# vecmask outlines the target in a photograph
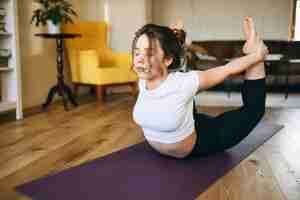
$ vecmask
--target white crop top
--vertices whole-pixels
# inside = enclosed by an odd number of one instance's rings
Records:
[[[162,82],[157,88],[150,90],[146,88],[145,80],[139,80],[139,94],[133,110],[133,120],[143,129],[144,135],[147,140],[160,142],[163,143],[175,143],[180,141],[191,135],[194,129],[193,106],[193,97],[196,93],[199,87],[199,79],[196,71],[190,71],[185,73],[181,72],[173,72],[168,75],[167,79]]]

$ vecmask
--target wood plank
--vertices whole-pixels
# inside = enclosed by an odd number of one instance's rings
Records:
[[[119,96],[118,98],[108,97],[108,101],[100,105],[94,102],[80,106],[76,109],[65,112],[62,105],[54,105],[49,112],[41,113],[28,117],[21,122],[11,122],[0,125],[0,199],[24,200],[29,199],[12,190],[16,185],[73,167],[137,143],[144,140],[141,129],[132,121],[132,108],[134,104],[134,98]],[[300,109],[268,109],[264,119],[286,125],[284,129],[246,159],[197,198],[209,200],[224,199],[240,199],[244,200],[263,199],[300,199],[299,179],[300,171],[300,162],[298,158],[300,151],[300,137],[298,133],[300,113]],[[212,107],[200,107],[199,111],[214,115],[233,108]]]
[[[114,113],[111,112],[98,119],[91,125],[90,120],[85,118],[80,115],[73,119],[73,121],[69,121],[58,126],[48,131],[43,132],[36,136],[32,138],[28,138],[21,141],[14,145],[13,148],[6,148],[0,151],[1,156],[0,161],[1,166],[0,175],[0,179],[18,170],[40,158],[46,155],[50,152],[55,150],[70,143],[77,138],[82,135],[88,134],[96,130],[100,133],[105,133],[108,122],[112,122],[112,118],[114,118],[116,114],[119,115],[119,111]]]
[[[276,180],[272,173],[268,164],[262,155],[263,148],[260,148],[243,161],[236,167],[227,174],[222,178],[218,180],[216,184],[211,187],[196,199],[203,200],[227,199],[234,200],[250,200],[254,199],[259,200],[270,199],[274,200],[285,199]],[[250,195],[244,195],[246,194],[252,194]]]

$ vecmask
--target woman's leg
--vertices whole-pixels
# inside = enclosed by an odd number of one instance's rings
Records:
[[[218,116],[214,119],[214,123],[219,127],[217,134],[218,139],[218,150],[222,151],[232,147],[237,144],[247,136],[259,122],[263,116],[265,112],[266,89],[265,86],[265,75],[266,77],[264,62],[260,62],[246,70],[244,83],[243,84],[241,93],[242,93],[243,106],[238,109],[232,111],[226,112]],[[245,32],[247,40],[244,50],[246,54],[255,49],[262,41],[259,37],[255,30],[253,19],[249,18],[244,27]]]
[[[241,93],[242,93],[243,106],[237,109],[225,112],[217,116],[213,117],[206,114],[200,113],[196,113],[196,110],[194,108],[194,113],[195,127],[197,134],[197,140],[192,152],[191,152],[190,156],[205,156],[226,150],[227,149],[232,147],[237,144],[250,134],[250,133],[255,127],[264,115],[265,109],[265,101],[266,97],[265,84],[265,78],[258,79],[246,79],[243,84]]]
[[[220,114],[219,116],[213,117],[200,113],[195,113],[194,116],[196,129],[198,136],[196,144],[191,154],[192,155],[205,155],[225,150],[232,147],[237,144],[247,136],[251,132],[261,119],[265,112],[266,91],[265,86],[265,67],[263,62],[256,64],[246,71],[241,93],[242,93],[243,106],[237,109]],[[262,42],[255,31],[252,19],[250,19],[244,28],[247,40],[246,47],[244,50],[249,51],[254,49],[258,44],[258,42]]]
[[[222,151],[232,147],[237,144],[247,136],[251,132],[261,119],[265,112],[265,101],[266,97],[265,82],[265,77],[260,79],[246,79],[243,84],[242,92],[243,106],[235,110],[229,111],[222,114],[214,118],[214,122],[218,128],[217,134],[218,146],[218,151]]]
[[[195,102],[194,105],[194,120],[196,133],[197,135],[196,142],[191,153],[190,153],[188,157],[195,156],[205,156],[217,151],[219,145],[217,141],[218,141],[218,139],[217,135],[218,129],[215,123],[214,122],[214,117],[203,113],[199,113],[197,112],[195,106]]]

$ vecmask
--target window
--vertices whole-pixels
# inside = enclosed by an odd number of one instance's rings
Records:
[[[300,1],[298,0],[296,1],[295,10],[295,28],[294,39],[296,40],[300,40]]]

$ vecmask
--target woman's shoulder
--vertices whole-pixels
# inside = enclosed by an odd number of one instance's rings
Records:
[[[199,87],[199,80],[198,71],[194,70],[190,70],[192,71],[184,72],[177,72],[173,75],[177,77],[175,78],[174,78],[179,85],[180,83],[180,90],[189,95],[195,95]]]
[[[195,76],[197,73],[198,72],[194,70],[190,70],[192,71],[182,72],[179,71],[173,72],[173,76],[176,78],[184,78],[182,79],[187,78],[193,76]]]

